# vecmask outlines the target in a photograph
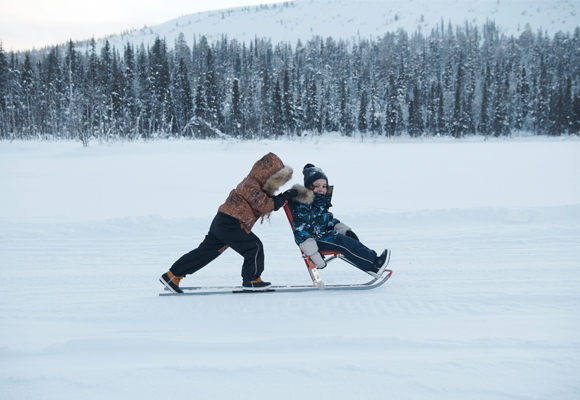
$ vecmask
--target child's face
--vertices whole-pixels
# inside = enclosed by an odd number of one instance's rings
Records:
[[[317,180],[312,184],[312,189],[315,194],[319,194],[326,195],[328,189],[328,185],[326,180],[322,178]]]

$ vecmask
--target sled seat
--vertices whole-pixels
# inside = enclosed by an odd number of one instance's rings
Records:
[[[314,262],[300,249],[302,257],[304,260],[309,273],[313,281],[314,286],[317,286],[321,290],[325,290],[325,285],[321,278],[317,268]],[[341,259],[346,262],[350,264],[354,265],[343,256],[342,252],[329,250],[321,250],[320,253],[324,257],[326,262],[328,263],[336,259]],[[291,228],[294,229],[293,222],[293,218],[288,201],[286,201],[283,207],[286,215],[290,224]]]

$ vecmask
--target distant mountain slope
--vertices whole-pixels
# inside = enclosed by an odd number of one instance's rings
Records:
[[[198,38],[204,35],[211,42],[226,34],[228,38],[243,41],[252,40],[256,37],[270,37],[273,43],[283,41],[295,44],[298,39],[305,41],[315,35],[353,40],[360,38],[378,37],[403,27],[410,33],[419,30],[426,34],[443,25],[446,30],[449,22],[454,26],[469,22],[481,26],[487,21],[494,21],[503,34],[518,36],[528,23],[533,31],[542,30],[551,36],[558,31],[573,33],[578,24],[580,12],[580,2],[570,0],[548,1],[456,0],[437,1],[427,0],[367,0],[297,0],[272,5],[252,6],[197,13],[180,17],[159,25],[145,28],[121,35],[108,37],[111,45],[121,49],[128,41],[139,47],[142,42],[145,46],[151,45],[157,36],[165,38],[171,48],[180,33],[183,33],[188,43],[192,45],[194,36]],[[100,47],[105,40],[101,38],[98,42]]]

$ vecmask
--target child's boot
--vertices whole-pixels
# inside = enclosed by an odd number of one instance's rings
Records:
[[[389,249],[385,249],[381,255],[377,258],[375,266],[376,270],[377,275],[382,275],[386,269],[390,260],[390,256],[391,252]]]
[[[160,282],[166,286],[169,290],[175,293],[183,293],[183,292],[179,287],[180,282],[183,277],[183,276],[178,277],[174,275],[171,271],[168,271],[168,272],[162,275],[160,279]]]
[[[263,290],[268,288],[272,285],[271,284],[270,282],[264,282],[260,277],[256,279],[251,281],[243,281],[242,289],[246,290]]]

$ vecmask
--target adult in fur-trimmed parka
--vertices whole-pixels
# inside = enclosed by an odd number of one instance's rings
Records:
[[[293,171],[289,166],[285,166],[280,158],[273,153],[269,153],[256,162],[247,177],[231,191],[224,204],[220,206],[207,235],[198,248],[184,255],[174,263],[168,272],[162,275],[160,281],[172,291],[176,293],[183,293],[178,284],[185,275],[192,274],[205,266],[230,247],[244,257],[244,262],[242,268],[243,288],[247,290],[262,290],[272,285],[268,282],[263,282],[260,277],[264,269],[264,254],[262,242],[251,230],[257,220],[279,209],[283,204],[296,196],[297,191],[293,189],[288,190],[278,195],[273,195],[277,190],[291,179]]]
[[[348,226],[336,219],[330,211],[333,186],[328,186],[328,179],[322,170],[308,163],[303,169],[304,179],[304,186],[295,184],[292,188],[297,190],[297,195],[290,204],[290,208],[293,218],[293,231],[296,242],[304,253],[310,258],[319,269],[323,268],[327,265],[319,251],[324,250],[340,251],[350,262],[362,270],[380,274],[384,272],[391,253],[387,248],[380,256],[360,242],[357,236]]]

